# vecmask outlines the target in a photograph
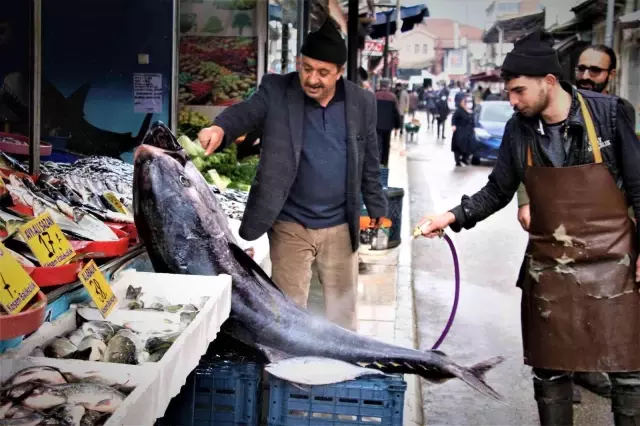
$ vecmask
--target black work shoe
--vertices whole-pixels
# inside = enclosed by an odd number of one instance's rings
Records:
[[[610,398],[611,392],[611,383],[607,374],[596,372],[584,372],[580,373],[576,372],[573,376],[574,383],[579,385],[592,392],[598,395],[606,398]]]

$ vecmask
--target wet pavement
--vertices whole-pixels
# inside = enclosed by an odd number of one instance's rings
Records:
[[[451,232],[460,257],[462,285],[457,315],[447,338],[439,348],[460,364],[469,365],[497,355],[504,355],[508,359],[487,374],[487,382],[506,398],[504,404],[485,397],[458,380],[451,380],[443,384],[431,384],[423,381],[422,395],[425,425],[539,425],[533,393],[530,368],[523,365],[520,326],[520,290],[514,286],[525,249],[527,237],[516,220],[517,206],[515,197],[508,206],[471,230],[456,234]],[[412,223],[416,223],[423,214],[446,211],[458,204],[463,193],[470,195],[485,185],[492,165],[456,168],[450,148],[451,132],[448,128],[447,142],[437,141],[433,133],[423,128],[416,143],[410,143],[407,148]],[[444,240],[414,240],[412,261],[420,348],[424,350],[430,349],[439,336],[450,314],[454,292],[454,274],[450,251]],[[609,401],[582,389],[582,404],[574,406],[575,425],[595,425],[604,426],[612,424]]]

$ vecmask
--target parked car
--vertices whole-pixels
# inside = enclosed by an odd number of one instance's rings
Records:
[[[474,132],[476,141],[472,155],[472,164],[479,165],[482,159],[496,160],[501,143],[507,121],[512,117],[514,110],[508,101],[484,101],[477,106],[474,113],[475,117],[475,127]]]

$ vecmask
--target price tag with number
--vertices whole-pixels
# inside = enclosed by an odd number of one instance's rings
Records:
[[[104,319],[107,317],[111,311],[117,304],[117,300],[104,276],[92,259],[79,273],[79,278],[86,288],[95,303]]]
[[[57,266],[67,264],[75,256],[75,252],[58,225],[54,222],[49,213],[45,212],[36,218],[20,227],[19,232],[30,248],[38,260],[41,266]]]
[[[25,306],[38,292],[39,288],[28,274],[1,242],[0,244],[0,303],[5,310],[11,314],[19,313]]]
[[[114,193],[109,191],[110,192],[105,192],[103,195],[105,199],[109,202],[109,204],[119,212],[123,214],[128,214],[128,210],[120,200]]]

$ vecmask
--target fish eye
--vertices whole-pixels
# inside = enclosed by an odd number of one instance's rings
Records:
[[[179,175],[179,180],[181,184],[185,187],[190,187],[191,185],[191,183],[189,179],[182,175]]]

